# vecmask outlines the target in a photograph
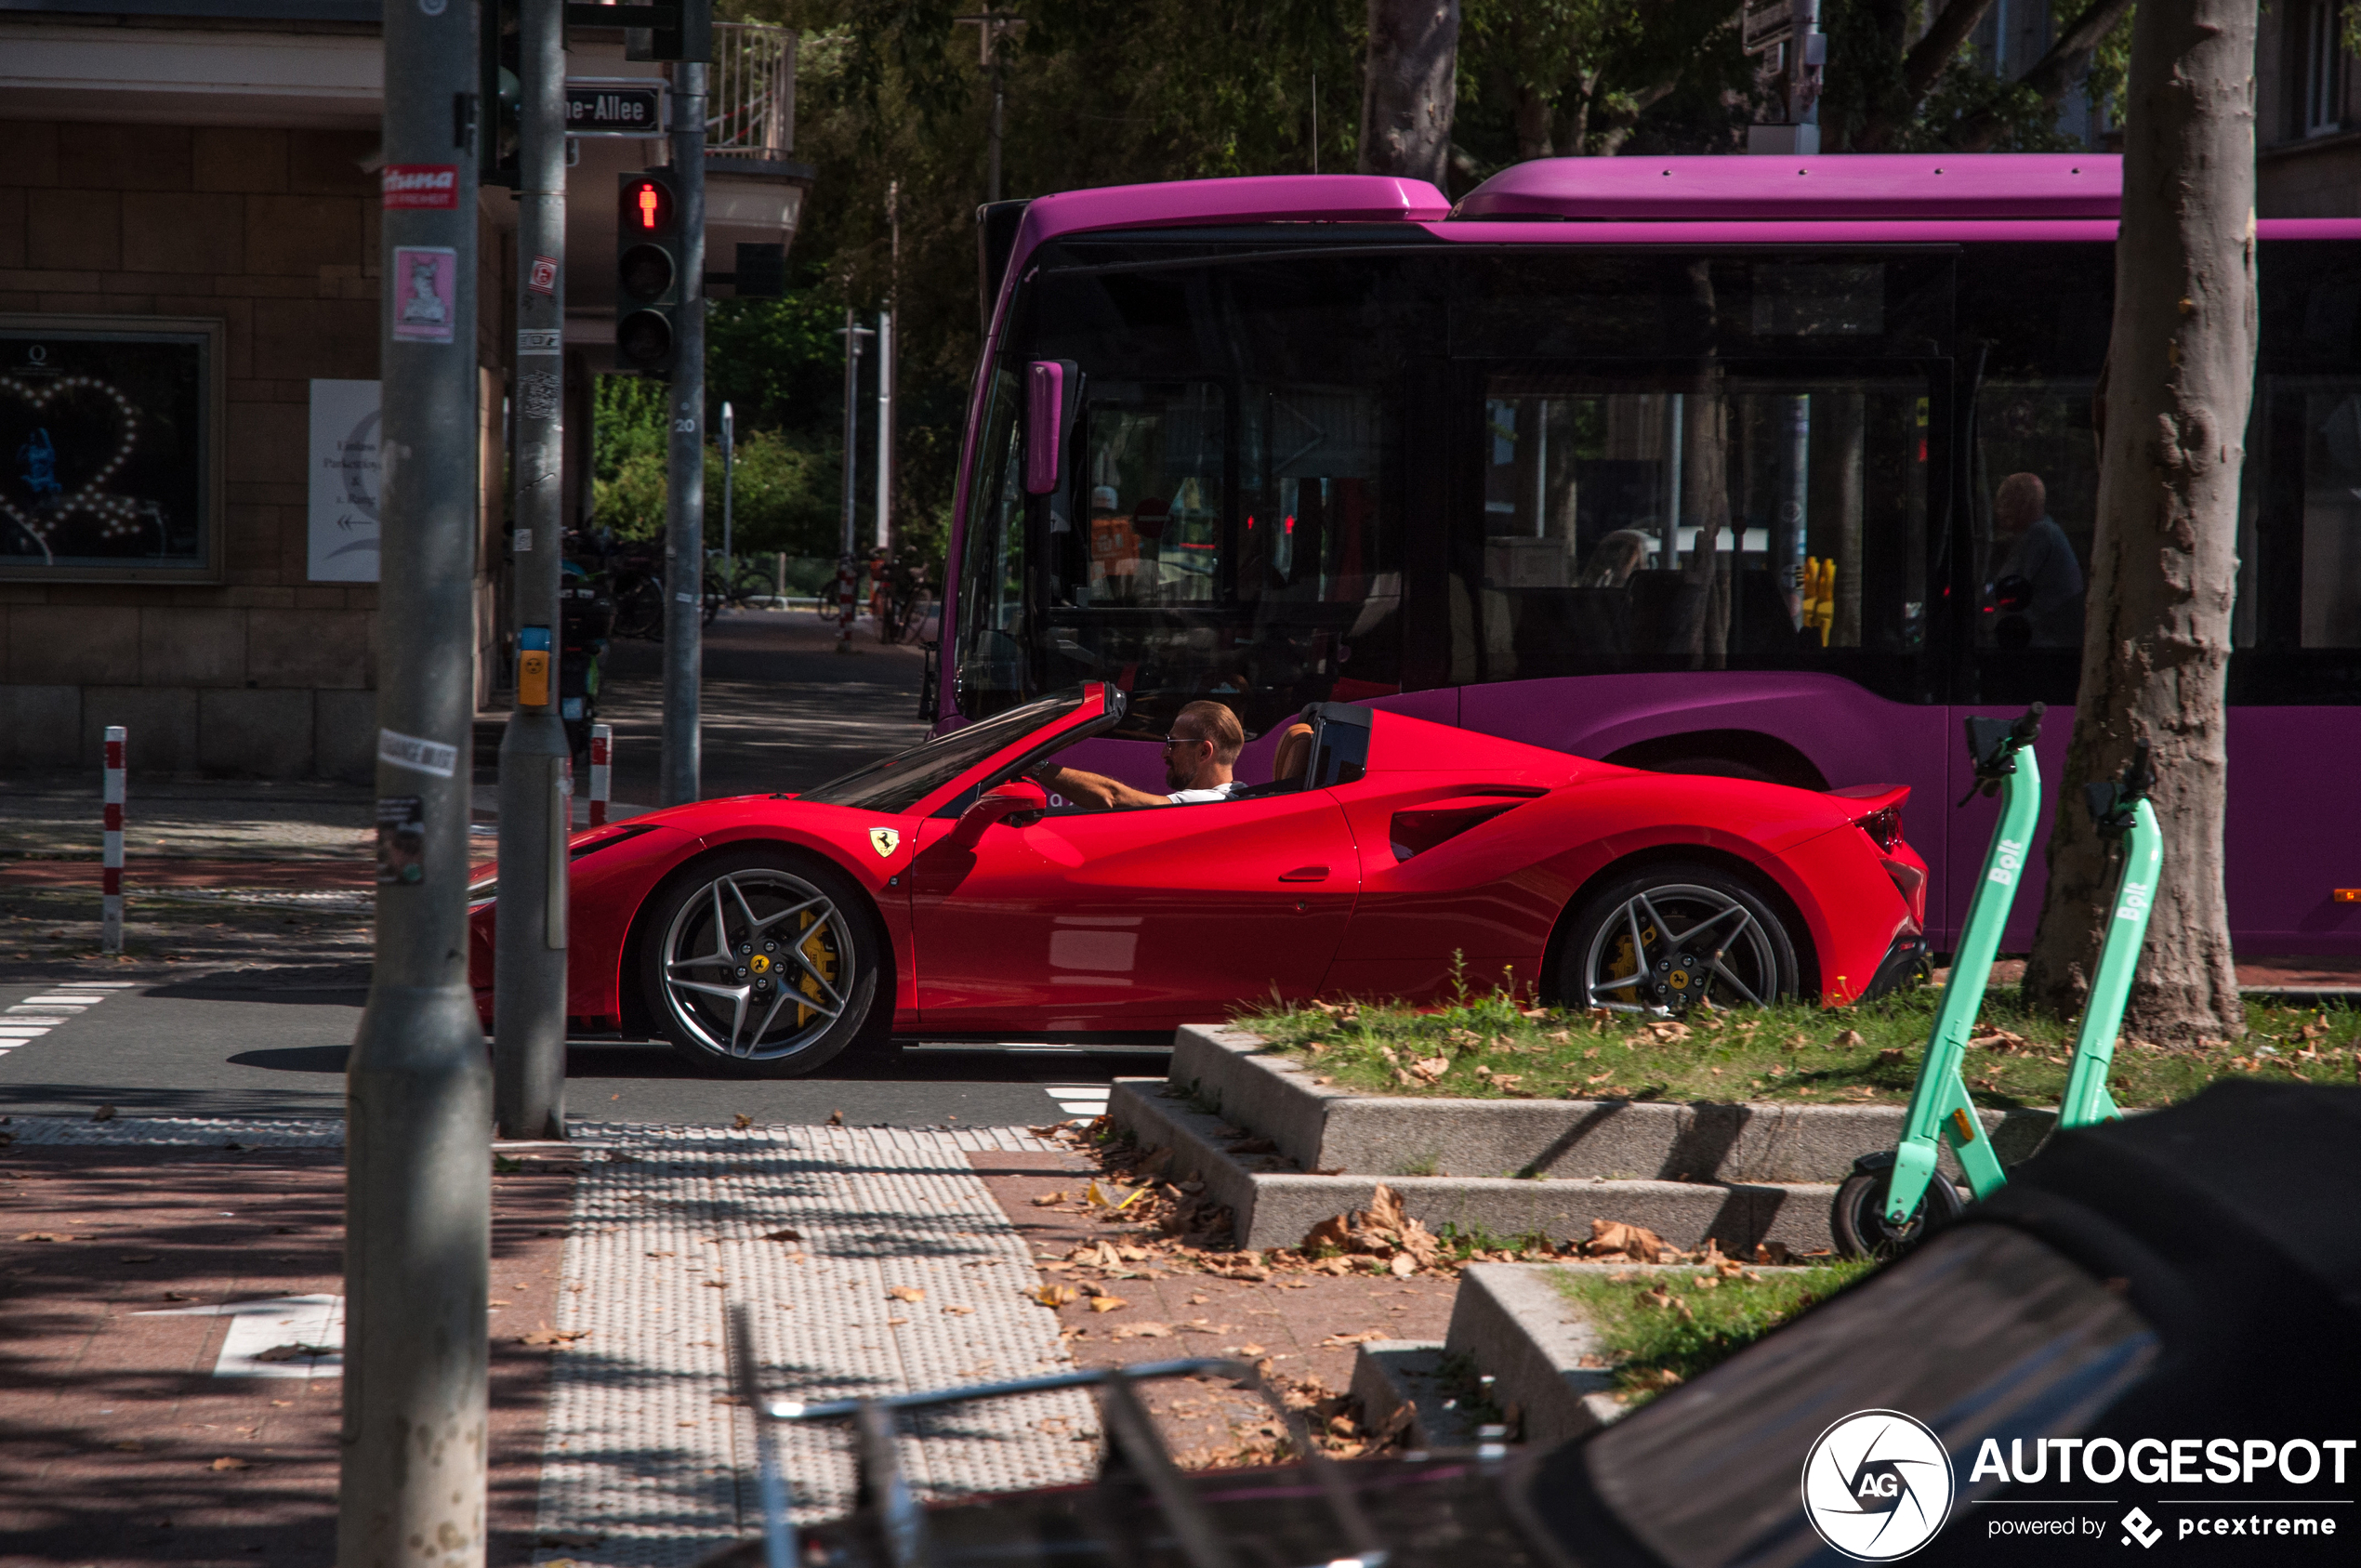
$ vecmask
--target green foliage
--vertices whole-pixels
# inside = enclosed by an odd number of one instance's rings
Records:
[[[740,427],[732,476],[733,545],[741,553],[780,551],[799,555],[836,555],[840,503],[839,448],[831,432],[821,434]],[[594,396],[593,481],[596,515],[600,524],[625,539],[650,539],[662,534],[667,493],[664,386],[646,377],[600,376]],[[706,444],[706,541],[715,549],[721,544],[722,462],[718,441]]]
[[[1864,1277],[1877,1266],[1871,1259],[1841,1260],[1799,1272],[1725,1276],[1711,1270],[1680,1269],[1642,1274],[1561,1269],[1552,1272],[1559,1292],[1578,1305],[1598,1333],[1626,1403],[1641,1404],[1675,1383],[1687,1381],[1748,1347],[1800,1313]]]

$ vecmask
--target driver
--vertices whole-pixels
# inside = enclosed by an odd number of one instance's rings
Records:
[[[1163,760],[1170,793],[1159,794],[1140,790],[1115,780],[1084,771],[1046,764],[1032,770],[1029,776],[1042,787],[1085,807],[1101,809],[1191,804],[1225,800],[1239,787],[1232,772],[1246,740],[1240,721],[1226,705],[1201,699],[1180,708],[1164,743]]]

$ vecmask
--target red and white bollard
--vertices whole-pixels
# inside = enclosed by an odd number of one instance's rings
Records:
[[[121,954],[124,942],[124,903],[122,882],[125,851],[124,813],[125,799],[125,727],[111,726],[104,731],[103,843],[101,947],[108,954]]]
[[[607,819],[611,787],[612,727],[605,724],[592,724],[589,749],[589,787],[588,825],[593,828],[603,826]]]

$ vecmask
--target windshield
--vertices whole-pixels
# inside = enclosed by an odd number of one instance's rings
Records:
[[[1087,699],[1084,688],[1075,687],[929,741],[917,746],[870,764],[801,794],[799,800],[895,813],[909,811],[920,799],[997,752],[1019,742],[1033,731],[1077,712]]]

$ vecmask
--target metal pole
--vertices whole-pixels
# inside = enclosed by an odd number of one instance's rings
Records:
[[[381,231],[382,543],[376,779],[379,862],[373,984],[348,1063],[346,1308],[337,1553],[339,1568],[475,1568],[485,1561],[491,1068],[467,977],[468,771],[473,710],[474,571],[479,514],[477,322],[477,19],[474,6],[388,6],[383,21],[385,199]]]
[[[891,548],[890,510],[891,507],[893,452],[893,401],[894,358],[893,320],[890,311],[880,310],[877,315],[877,338],[878,346],[876,527],[875,544],[881,549]]]
[[[683,237],[682,301],[677,319],[676,367],[670,383],[665,671],[660,804],[673,806],[700,798],[700,694],[703,567],[704,398],[706,320],[704,287],[706,63],[680,60],[673,66],[671,160],[680,201]]]
[[[126,801],[126,728],[108,725],[103,737],[101,951],[111,955],[124,952],[124,902],[122,886],[125,843],[124,811]]]
[[[723,462],[724,493],[723,516],[723,576],[725,585],[734,585],[733,524],[732,491],[734,450],[733,408],[726,400],[720,411],[720,441]]]
[[[851,631],[855,615],[855,584],[857,573],[854,567],[860,341],[870,330],[859,326],[852,307],[847,306],[842,334],[845,339],[845,368],[842,499],[840,521],[838,576],[839,620],[837,651],[840,653],[851,653]]]
[[[497,942],[495,960],[495,1122],[502,1137],[562,1140],[567,972],[568,841],[571,828],[572,745],[561,713],[564,283],[565,197],[562,0],[521,0],[521,33],[516,370],[513,411],[514,611],[519,640],[517,694],[499,754]]]
[[[1002,198],[1002,144],[1004,87],[999,29],[994,21],[984,23],[986,45],[992,59],[992,109],[989,141],[988,201],[997,204]]]

